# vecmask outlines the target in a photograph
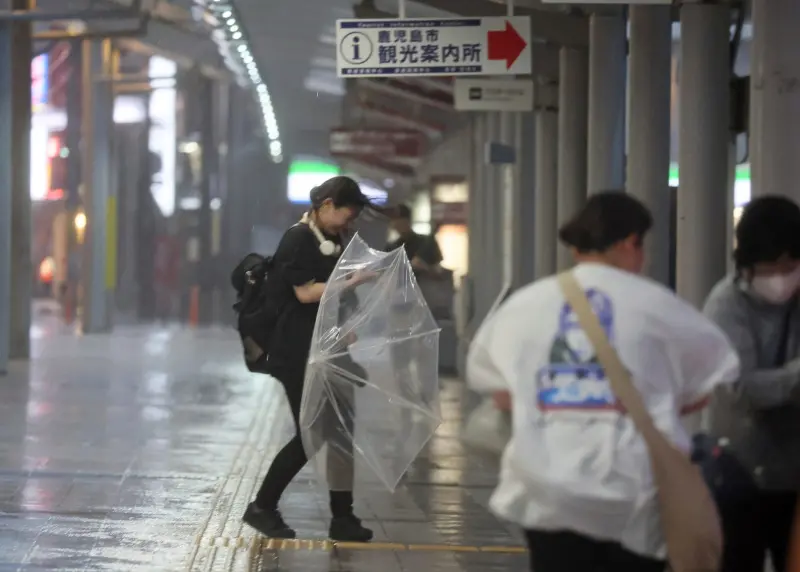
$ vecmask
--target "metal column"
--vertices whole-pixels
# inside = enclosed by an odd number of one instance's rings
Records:
[[[74,39],[69,46],[68,62],[70,73],[66,87],[66,107],[67,125],[65,131],[65,141],[69,153],[67,159],[67,185],[64,204],[66,220],[65,228],[66,236],[66,259],[60,262],[65,264],[65,283],[60,293],[65,321],[71,325],[75,320],[79,301],[78,296],[81,280],[81,247],[79,243],[79,232],[75,224],[76,218],[82,207],[81,191],[83,176],[81,143],[83,119],[82,84],[82,71],[83,65],[82,42]]]
[[[13,45],[12,80],[11,84],[13,112],[11,120],[12,130],[12,182],[11,261],[11,324],[9,350],[11,359],[27,359],[30,354],[30,337],[33,269],[31,247],[32,230],[31,225],[30,169],[31,99],[30,62],[32,58],[32,25],[20,22],[12,25],[11,33]],[[33,3],[29,0],[16,0],[11,4],[18,9],[30,9]]]
[[[514,258],[514,229],[516,218],[516,214],[514,210],[516,201],[514,167],[509,165],[502,165],[497,168],[498,174],[498,187],[495,195],[500,205],[500,212],[497,222],[500,232],[501,248],[498,252],[502,252],[501,277],[501,288],[509,287],[513,281],[515,263]],[[498,142],[506,145],[513,144],[512,126],[513,112],[498,113],[499,125],[499,133]]]
[[[484,254],[481,267],[486,274],[486,287],[480,298],[480,320],[486,317],[502,286],[503,258],[496,253],[502,252],[503,245],[502,212],[502,181],[503,169],[496,165],[488,164],[486,169],[487,179],[485,202],[484,232],[487,238],[486,242],[487,248]],[[488,116],[487,135],[487,143],[502,141],[502,114],[498,112],[490,112]]]
[[[540,279],[555,273],[557,269],[556,256],[557,245],[558,161],[558,114],[557,109],[558,87],[554,85],[536,85],[535,140],[535,210],[534,225],[535,237],[534,242],[535,278]]]
[[[199,323],[204,324],[211,323],[213,312],[213,274],[212,251],[212,216],[211,209],[212,187],[212,178],[216,170],[217,157],[215,144],[213,83],[210,79],[201,75],[198,79],[198,94],[200,114],[200,130],[202,161],[202,175],[200,187],[199,234],[200,258],[198,267],[199,303],[198,311]]]
[[[730,16],[728,5],[684,4],[681,8],[681,49],[679,140],[679,184],[677,207],[677,247],[676,282],[678,294],[699,307],[716,282],[724,276],[730,245],[726,238],[732,215],[728,208],[729,160],[729,88],[730,70],[729,37]]]
[[[483,266],[486,236],[485,229],[485,199],[486,195],[485,176],[487,169],[484,159],[484,150],[487,128],[487,113],[477,113],[472,120],[471,170],[470,174],[468,220],[468,277],[462,283],[460,310],[458,365],[460,373],[465,373],[466,357],[472,337],[480,325],[481,296],[484,291],[485,277]]]
[[[587,149],[588,97],[588,52],[583,49],[565,47],[560,50],[559,114],[558,119],[558,180],[557,219],[559,226],[574,216],[584,203],[587,195]],[[573,261],[567,249],[559,245],[557,249],[557,267],[561,271],[571,266]]]
[[[104,268],[104,284],[106,295],[106,324],[108,329],[113,328],[117,305],[117,287],[119,240],[119,213],[118,202],[120,174],[116,150],[115,124],[113,118],[115,98],[113,84],[107,87],[98,84],[97,88],[102,90],[101,95],[107,107],[103,111],[104,116],[108,122],[109,126],[106,132],[109,139],[107,147],[107,173],[102,174],[108,183],[106,214],[106,258]],[[119,75],[120,52],[111,44],[109,48],[111,52],[107,71],[112,77]]]
[[[665,284],[669,281],[670,253],[670,228],[669,223],[670,201],[668,180],[669,176],[670,150],[670,70],[672,43],[670,6],[634,6],[630,7],[629,103],[627,177],[629,192],[644,202],[654,215],[654,226],[645,244],[647,257],[646,272],[652,278]]]
[[[769,194],[782,194],[800,202],[800,162],[797,151],[800,147],[800,90],[797,85],[800,74],[800,44],[797,40],[797,32],[800,28],[800,3],[795,0],[752,0],[752,25],[750,129],[751,171],[753,196]]]
[[[11,290],[12,260],[11,231],[12,221],[13,167],[14,163],[12,153],[14,147],[12,121],[14,114],[14,102],[11,86],[15,83],[13,64],[15,59],[12,29],[13,23],[6,21],[0,21],[0,373],[6,373],[10,354],[11,322]]]
[[[514,164],[500,166],[500,188],[502,192],[502,207],[501,216],[498,222],[502,233],[502,242],[503,262],[501,287],[509,287],[512,291],[519,286],[521,265],[520,252],[520,224],[522,223],[520,173],[519,162],[522,131],[521,113],[505,112],[500,114],[501,129],[500,142],[514,149],[516,159]]]
[[[7,372],[9,358],[27,358],[29,354],[31,284],[33,277],[30,248],[30,146],[31,94],[30,90],[31,30],[29,23],[0,21],[0,373]],[[12,5],[14,9],[28,9],[28,1],[15,0]]]
[[[516,242],[515,249],[517,253],[517,270],[514,279],[517,288],[529,283],[535,279],[535,254],[536,232],[535,224],[536,208],[535,182],[536,178],[536,163],[533,159],[536,154],[536,125],[535,113],[518,113],[515,120],[518,124],[516,145],[517,151],[517,159],[516,168],[519,199],[519,213],[517,217],[517,230],[514,238]]]
[[[603,15],[595,14],[590,17],[588,132],[587,186],[589,193],[605,190],[624,188],[624,144],[626,68],[626,22],[622,15]]]
[[[108,200],[111,183],[111,171],[113,128],[113,94],[111,82],[95,80],[110,75],[112,60],[112,40],[83,40],[82,85],[83,109],[82,156],[84,195],[87,223],[84,243],[82,325],[84,333],[97,333],[109,331],[110,325],[107,309],[106,274],[108,249]]]
[[[477,313],[477,301],[480,290],[481,292],[483,252],[485,237],[483,219],[485,187],[484,180],[484,173],[486,169],[483,158],[483,150],[485,141],[486,119],[486,114],[480,113],[475,115],[472,121],[472,140],[471,173],[469,189],[468,226],[468,278],[465,282],[464,300],[462,306],[464,323],[467,329],[465,333],[467,337],[471,336],[470,324]]]

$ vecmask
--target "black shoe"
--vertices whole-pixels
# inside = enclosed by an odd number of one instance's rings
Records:
[[[295,531],[286,524],[280,513],[277,509],[270,510],[257,507],[253,502],[248,507],[242,519],[247,524],[265,536],[272,538],[287,539],[292,539],[296,537]]]
[[[329,536],[331,540],[345,542],[369,542],[373,537],[373,531],[363,526],[361,522],[358,518],[351,514],[346,516],[334,517],[330,523]]]

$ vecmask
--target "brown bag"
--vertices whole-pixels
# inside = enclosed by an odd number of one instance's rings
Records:
[[[718,512],[709,490],[699,470],[685,454],[668,441],[655,425],[627,370],[609,341],[583,290],[571,272],[564,272],[558,278],[563,294],[577,316],[582,329],[594,346],[598,360],[604,369],[613,391],[647,444],[658,495],[663,532],[671,570],[675,572],[718,572],[721,564],[723,541]]]

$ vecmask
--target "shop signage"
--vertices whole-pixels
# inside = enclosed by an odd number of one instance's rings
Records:
[[[47,70],[47,81],[46,102],[50,107],[58,109],[64,109],[67,104],[67,86],[73,75],[73,67],[74,59],[70,58],[71,46],[70,42],[57,42],[48,53]]]
[[[372,129],[350,128],[334,128],[330,134],[330,154],[335,157],[370,157],[379,158],[384,161],[406,164],[415,164],[420,160],[424,153],[425,136],[419,131],[410,129]]]
[[[432,201],[431,206],[431,221],[438,225],[447,224],[467,224],[468,206],[466,202],[440,202]]]
[[[34,57],[31,62],[31,96],[32,112],[40,111],[48,102],[49,78],[49,56],[45,53]]]
[[[413,130],[385,129],[336,128],[331,131],[330,138],[330,152],[335,155],[378,155],[384,157],[420,157],[423,153],[423,136],[419,131]]]
[[[669,5],[673,4],[673,0],[540,0],[544,4],[575,4],[590,5],[607,4],[644,5]]]
[[[456,78],[454,88],[455,108],[460,111],[498,111],[521,112],[533,110],[534,85],[532,80],[526,79],[510,79],[504,80]]]

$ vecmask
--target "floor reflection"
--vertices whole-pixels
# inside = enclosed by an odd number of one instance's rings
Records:
[[[240,364],[240,350],[231,331],[125,328],[110,336],[77,337],[52,325],[38,327],[30,366],[15,365],[0,387],[0,570],[180,571],[187,570],[375,571],[379,570],[480,571],[525,569],[526,555],[519,553],[520,535],[488,514],[486,505],[496,471],[495,460],[468,454],[458,440],[464,396],[461,383],[445,382],[441,404],[445,420],[393,496],[368,482],[359,483],[357,510],[376,533],[376,550],[333,548],[322,541],[291,549],[271,546],[238,521],[274,454],[288,437],[289,424],[279,387],[268,379],[248,374]],[[289,490],[282,507],[287,519],[305,539],[325,539],[329,511],[310,466]],[[442,545],[451,545],[508,547],[506,553],[456,552]]]

